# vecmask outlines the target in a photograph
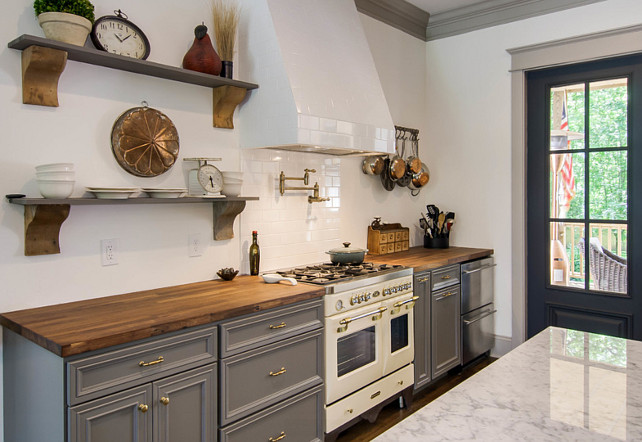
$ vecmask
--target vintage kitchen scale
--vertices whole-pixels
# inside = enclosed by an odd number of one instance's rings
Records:
[[[194,161],[198,163],[198,168],[190,170],[188,176],[188,192],[190,196],[200,196],[218,198],[226,197],[220,193],[223,188],[223,177],[221,171],[213,165],[208,163],[210,161],[220,161],[222,158],[215,158],[197,157],[195,158],[184,158],[184,161]]]

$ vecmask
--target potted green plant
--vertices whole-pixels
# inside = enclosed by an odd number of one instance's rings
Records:
[[[81,46],[84,46],[87,37],[92,28],[92,24],[94,20],[94,5],[88,0],[34,0],[34,11],[43,30],[46,37],[51,39]]]

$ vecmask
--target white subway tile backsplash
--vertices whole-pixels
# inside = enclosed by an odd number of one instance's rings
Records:
[[[338,185],[341,163],[340,158],[297,152],[264,149],[242,151],[241,169],[244,173],[243,194],[250,196],[259,196],[260,200],[248,202],[245,211],[241,214],[239,231],[249,236],[252,230],[258,230],[261,249],[261,271],[265,271],[329,260],[324,251],[340,246],[339,231],[340,221],[339,214],[340,192]],[[278,175],[282,169],[288,177],[302,177],[305,168],[316,169],[316,173],[311,173],[309,187],[319,182],[321,196],[332,196],[331,201],[309,204],[306,199],[313,191],[287,191],[284,195],[280,195],[278,189]],[[242,241],[242,271],[248,272],[248,265],[246,255],[249,242]],[[303,181],[287,181],[287,186],[303,186]]]

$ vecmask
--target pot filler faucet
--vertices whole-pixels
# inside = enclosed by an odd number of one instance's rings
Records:
[[[319,187],[318,182],[315,182],[314,186],[311,187],[289,187],[285,185],[286,180],[302,180],[305,186],[309,184],[309,173],[314,173],[317,171],[314,169],[309,169],[305,168],[303,177],[286,177],[283,171],[280,172],[279,190],[281,195],[285,195],[284,194],[286,190],[313,190],[313,195],[308,197],[308,203],[321,202],[330,200],[327,198],[323,198],[319,196]]]

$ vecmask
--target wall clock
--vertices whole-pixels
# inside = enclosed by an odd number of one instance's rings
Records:
[[[141,29],[129,20],[127,16],[120,9],[114,12],[116,15],[103,16],[97,19],[94,24],[90,35],[92,41],[97,49],[116,54],[144,60],[150,55],[150,45],[149,41]]]

